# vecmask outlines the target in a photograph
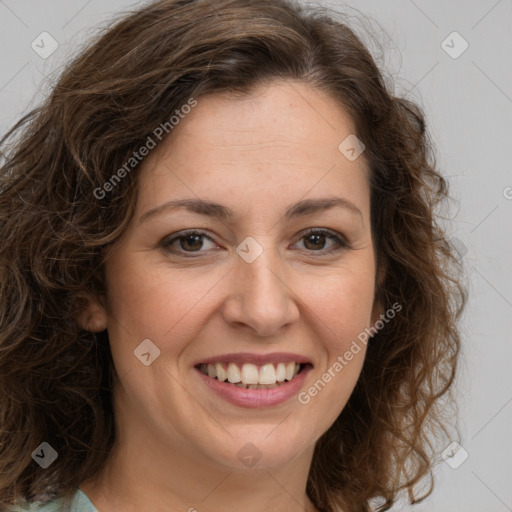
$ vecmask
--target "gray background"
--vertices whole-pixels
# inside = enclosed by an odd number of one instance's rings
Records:
[[[512,315],[512,281],[510,273],[512,249],[512,176],[509,152],[512,141],[512,34],[512,0],[461,1],[363,0],[358,2],[319,2],[358,17],[357,10],[376,21],[389,36],[377,35],[384,46],[384,56],[380,58],[378,49],[371,48],[379,62],[395,80],[395,91],[417,101],[425,110],[429,129],[435,145],[438,165],[449,181],[452,195],[459,203],[452,211],[457,219],[447,226],[467,266],[467,280],[471,296],[463,321],[464,362],[456,383],[461,415],[462,445],[470,457],[455,470],[443,461],[437,468],[436,487],[433,496],[418,506],[398,505],[393,510],[488,512],[512,511],[512,443],[510,436],[512,421],[512,345],[508,323]],[[138,4],[121,0],[0,0],[0,132],[4,132],[46,94],[62,67],[96,29],[121,11]],[[42,31],[47,31],[60,45],[48,59],[42,59],[30,46]],[[442,42],[456,30],[470,46],[457,58],[453,58],[442,48]],[[453,52],[461,49],[461,40],[447,41]]]

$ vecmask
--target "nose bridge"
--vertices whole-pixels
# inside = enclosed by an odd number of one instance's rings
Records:
[[[249,325],[258,335],[270,336],[282,327],[297,320],[298,316],[298,310],[293,299],[294,295],[285,280],[285,268],[269,241],[263,249],[262,241],[246,240],[246,245],[243,241],[237,249],[239,255],[235,262],[232,290],[224,311],[224,317],[227,322]],[[251,257],[247,257],[251,251],[258,251],[259,255],[251,262]]]

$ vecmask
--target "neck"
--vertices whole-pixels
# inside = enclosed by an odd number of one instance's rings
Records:
[[[174,510],[193,512],[212,510],[219,512],[233,512],[233,506],[246,512],[264,512],[275,509],[285,512],[317,512],[306,494],[306,484],[314,447],[309,447],[289,463],[279,467],[269,467],[261,469],[238,469],[221,465],[183,443],[165,441],[140,421],[115,415],[123,429],[117,429],[118,436],[110,456],[102,473],[80,485],[81,490],[87,495],[99,512],[115,512],[135,510],[151,510],[155,512]]]

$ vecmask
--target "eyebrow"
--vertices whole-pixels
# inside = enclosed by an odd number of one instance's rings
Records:
[[[139,224],[144,222],[151,218],[168,211],[183,208],[191,212],[224,220],[228,220],[235,217],[234,211],[227,207],[213,202],[205,201],[200,199],[190,198],[191,199],[171,200],[151,209],[142,215],[139,220]],[[358,215],[362,218],[362,214],[358,207],[348,199],[340,197],[332,197],[330,198],[310,199],[302,200],[288,207],[284,216],[286,220],[330,209],[336,207],[340,207],[345,209],[354,214]]]

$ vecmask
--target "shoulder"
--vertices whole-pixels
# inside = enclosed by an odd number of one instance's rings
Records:
[[[7,509],[7,512],[60,512],[62,509],[62,500],[59,499],[55,499],[45,503],[38,501],[26,504],[27,505],[19,505],[13,506]]]
[[[5,512],[64,512],[64,500],[61,498],[56,498],[44,503],[38,501],[24,505],[17,505],[10,508]],[[84,493],[79,489],[77,489],[68,512],[97,512],[97,511]]]

